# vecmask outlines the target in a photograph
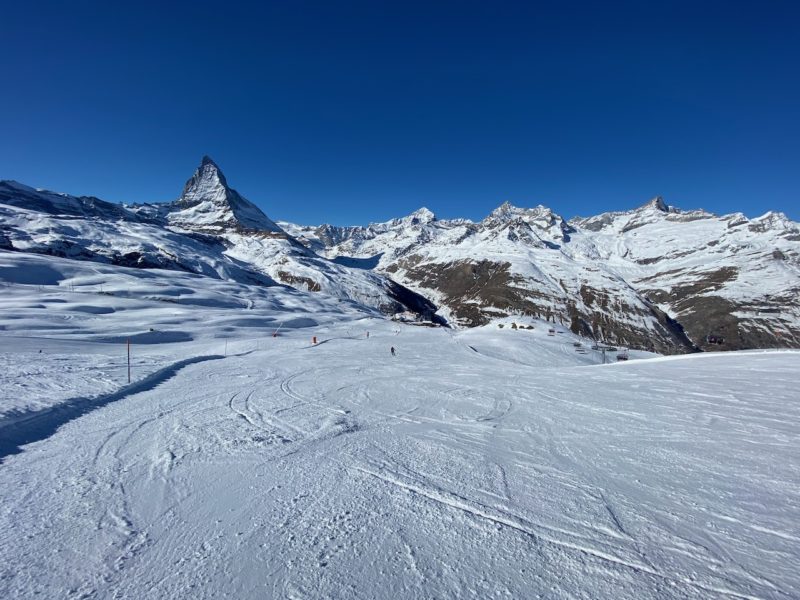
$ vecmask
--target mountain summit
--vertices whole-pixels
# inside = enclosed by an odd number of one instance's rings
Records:
[[[425,224],[430,223],[437,220],[436,216],[432,211],[425,207],[421,207],[421,208],[415,211],[408,216],[410,219],[412,224]]]
[[[186,182],[181,197],[181,201],[190,203],[200,194],[209,189],[231,191],[224,176],[218,165],[207,155],[202,158],[200,165],[196,170],[192,177]]]
[[[673,208],[666,204],[661,196],[657,196],[652,199],[647,203],[640,208],[643,209],[648,209],[646,208],[654,209],[658,211],[666,213],[671,212],[675,212]]]
[[[169,224],[182,229],[198,230],[215,233],[231,229],[245,231],[284,233],[281,229],[258,208],[229,186],[222,171],[210,157],[204,156],[199,167],[185,185],[181,196],[174,204],[168,216]]]

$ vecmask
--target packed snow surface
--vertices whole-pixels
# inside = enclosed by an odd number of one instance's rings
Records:
[[[599,352],[576,347],[572,334],[536,321],[532,331],[490,326],[461,332],[393,323],[342,303],[277,287],[257,288],[172,272],[128,270],[98,265],[51,259],[49,272],[35,259],[8,255],[0,311],[0,454],[0,598],[101,598],[793,598],[800,589],[800,394],[800,352],[746,352],[645,359],[602,365]],[[124,343],[130,336],[136,364],[133,383],[127,385]]]

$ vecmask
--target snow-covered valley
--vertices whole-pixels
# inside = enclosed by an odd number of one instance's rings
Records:
[[[0,452],[0,598],[102,598],[793,598],[800,587],[800,455],[800,351],[751,351],[663,357],[631,351],[629,361],[603,365],[601,354],[563,327],[528,318],[507,322],[458,331],[397,323],[350,301],[276,286],[262,287],[172,271],[136,269],[0,250]],[[133,383],[127,385],[126,343],[132,339]]]

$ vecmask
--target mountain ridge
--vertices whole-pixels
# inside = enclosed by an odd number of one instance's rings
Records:
[[[342,237],[335,226],[302,227],[280,222],[301,241],[327,256],[374,261],[378,270],[385,271],[407,286],[430,297],[454,322],[469,326],[485,324],[495,318],[516,314],[549,318],[598,339],[610,339],[664,352],[716,349],[706,341],[709,336],[724,339],[726,349],[760,347],[766,344],[795,347],[800,344],[800,312],[796,297],[800,289],[800,225],[773,210],[750,220],[739,212],[720,216],[701,209],[687,211],[668,204],[658,195],[646,203],[626,211],[613,211],[567,220],[548,207],[520,208],[505,202],[480,221],[446,220],[396,229],[403,218],[363,227],[349,227]],[[688,330],[682,331],[681,321],[688,323]],[[327,236],[315,235],[323,229]]]
[[[688,211],[669,205],[659,195],[634,209],[566,219],[548,206],[519,207],[505,201],[481,220],[440,219],[425,206],[405,216],[365,226],[303,225],[274,220],[230,186],[218,165],[206,155],[173,202],[127,205],[39,190],[11,181],[0,182],[0,248],[141,267],[185,270],[206,276],[287,285],[302,291],[327,294],[389,314],[410,312],[469,328],[512,316],[543,318],[595,339],[667,353],[774,346],[800,347],[800,224],[773,210],[753,219],[737,213],[719,216],[701,209]],[[725,340],[723,346],[707,342],[712,338]]]

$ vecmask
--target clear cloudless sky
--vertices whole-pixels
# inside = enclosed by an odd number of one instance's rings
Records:
[[[758,215],[773,208],[800,220],[800,3],[795,1],[531,2],[346,1],[182,2],[75,2],[4,2],[0,11],[0,179],[14,179],[29,185],[121,202],[174,200],[205,153],[216,159],[231,185],[274,218],[304,223],[364,224],[403,215],[423,205],[443,217],[481,218],[505,200],[521,206],[547,205],[567,217],[632,208],[659,194],[674,206]]]

